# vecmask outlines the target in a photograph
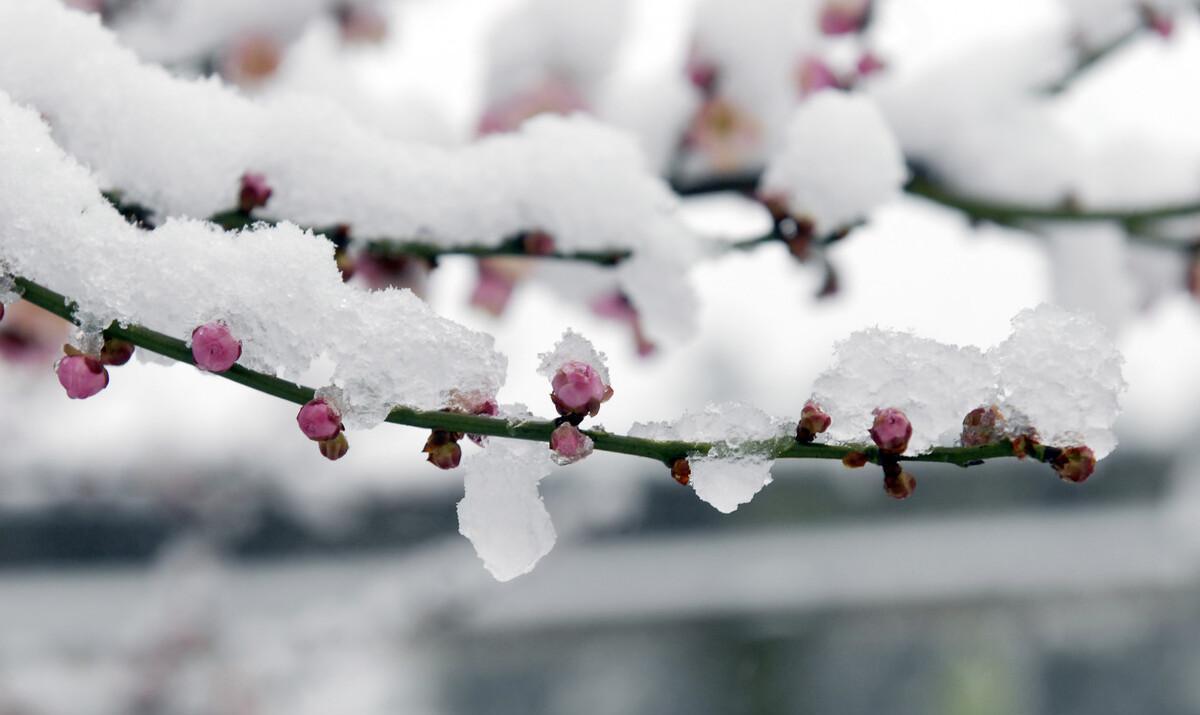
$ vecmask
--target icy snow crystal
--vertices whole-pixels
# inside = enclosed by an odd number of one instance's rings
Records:
[[[1044,443],[1059,446],[1087,445],[1102,459],[1116,444],[1112,428],[1119,411],[1118,396],[1125,386],[1121,373],[1122,360],[1106,330],[1096,320],[1049,304],[1025,311],[1014,318],[1012,336],[985,353],[973,347],[960,347],[897,332],[875,329],[859,331],[837,344],[834,364],[816,379],[814,397],[833,418],[825,438],[834,442],[865,443],[874,408],[896,407],[904,411],[914,426],[908,453],[920,453],[934,446],[954,446],[965,415],[976,407],[998,404],[1004,414],[1035,427]]]
[[[580,362],[590,366],[598,373],[605,386],[612,385],[606,365],[606,357],[604,353],[597,350],[587,338],[571,330],[567,330],[556,344],[553,350],[539,355],[541,361],[537,373],[551,379],[562,365],[570,361]]]
[[[554,545],[556,533],[538,490],[538,482],[552,471],[554,465],[544,444],[492,438],[482,452],[468,457],[463,463],[465,470],[465,495],[458,505],[459,529],[470,541],[489,572],[499,581],[507,581],[529,572]]]
[[[1120,411],[1119,396],[1126,386],[1122,373],[1123,360],[1104,327],[1091,317],[1048,304],[1026,310],[1014,317],[1012,336],[987,353],[998,378],[1002,408],[1008,404],[1027,417],[1046,443],[1061,446],[1083,443],[1092,448],[1098,460],[1109,454],[1116,445],[1113,425]]]
[[[807,217],[814,222],[818,234],[827,233],[864,218],[876,206],[898,195],[908,175],[901,150],[886,121],[873,101],[866,96],[825,90],[797,108],[788,128],[785,145],[769,162],[760,184],[760,193],[782,196],[793,215]]]
[[[936,445],[953,444],[961,429],[962,419],[971,409],[992,402],[995,392],[991,367],[981,351],[973,347],[958,347],[896,331],[870,329],[854,333],[836,345],[834,363],[817,378],[813,388],[814,398],[833,419],[825,435],[828,440],[838,442],[868,442],[867,433],[873,422],[873,409],[895,407],[903,411],[912,423],[913,431],[908,451],[918,453]]]

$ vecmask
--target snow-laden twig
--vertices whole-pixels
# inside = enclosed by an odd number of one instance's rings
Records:
[[[507,419],[449,412],[398,407],[390,412],[385,421],[414,427],[549,443],[551,434],[560,422],[552,420],[533,420],[511,421]],[[602,430],[581,430],[594,441],[596,450],[650,458],[668,465],[691,455],[706,455],[716,447],[716,443],[678,440],[659,440],[610,433]],[[776,459],[813,459],[842,460],[855,453],[863,455],[868,462],[881,463],[879,448],[863,444],[803,444],[790,439],[779,439],[759,445],[742,444],[743,450],[758,446]],[[106,336],[127,341],[144,349],[182,363],[195,364],[192,351],[183,341],[138,325],[122,326],[115,323],[104,330]],[[1014,456],[1014,445],[1006,439],[992,444],[973,447],[935,447],[923,453],[897,457],[903,461],[943,463],[966,467],[989,460]],[[315,398],[314,389],[234,364],[229,370],[215,374],[252,389],[297,404],[304,404]],[[75,321],[75,305],[69,298],[27,279],[16,277],[15,282],[25,300],[70,321]],[[1039,461],[1047,461],[1047,446],[1033,445],[1027,455]]]

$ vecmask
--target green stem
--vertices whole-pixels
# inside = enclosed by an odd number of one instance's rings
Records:
[[[420,428],[435,429],[548,443],[557,422],[549,420],[510,421],[506,419],[449,412],[397,407],[386,418],[388,422]],[[678,458],[707,454],[719,446],[715,443],[647,439],[593,429],[582,431],[594,440],[595,450],[645,457],[670,465]],[[840,460],[852,453],[861,452],[870,462],[880,463],[880,455],[876,447],[863,445],[802,444],[789,439],[744,444],[745,452],[766,454],[782,459],[821,459]],[[141,348],[183,363],[195,364],[190,349],[183,341],[138,325],[122,326],[115,322],[104,331],[106,336],[127,341]],[[245,368],[238,364],[218,376],[295,404],[303,404],[314,398],[315,389]],[[1013,456],[1012,444],[1007,441],[980,447],[937,447],[923,454],[899,457],[903,461],[945,463],[966,467],[991,459]],[[68,298],[25,278],[14,277],[24,300],[75,323],[75,304]],[[1036,447],[1032,456],[1044,462],[1042,447]]]

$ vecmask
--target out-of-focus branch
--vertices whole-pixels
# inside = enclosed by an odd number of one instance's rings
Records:
[[[399,406],[388,415],[387,422],[416,427],[549,443],[551,434],[560,423],[550,420],[512,420],[442,411],[420,410]],[[654,440],[593,430],[582,430],[592,439],[596,450],[650,458],[670,466],[678,459],[708,454],[719,447],[718,443]],[[743,449],[781,459],[816,459],[839,460],[855,453],[862,454],[868,462],[881,463],[881,454],[875,446],[851,445],[805,444],[786,437],[775,440],[743,445]],[[106,336],[124,340],[144,349],[183,363],[194,364],[191,350],[183,341],[135,324],[124,326],[114,323],[105,330]],[[214,374],[253,389],[296,404],[303,404],[315,398],[315,391],[311,388],[236,365],[226,371]],[[898,457],[903,461],[944,463],[967,467],[989,460],[1014,456],[1013,443],[1006,441],[975,447],[936,447],[923,454]],[[75,304],[68,298],[25,278],[15,277],[15,283],[25,300],[70,321],[75,321]],[[1046,462],[1056,451],[1052,448],[1031,444],[1024,447],[1029,457]]]

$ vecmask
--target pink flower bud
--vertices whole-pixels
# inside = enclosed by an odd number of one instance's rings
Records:
[[[840,88],[842,83],[829,66],[817,57],[809,57],[802,60],[796,71],[797,83],[801,96],[807,96],[822,90]]]
[[[1041,446],[1036,432],[1030,432],[1028,433],[1015,436],[1011,440],[1013,455],[1022,460],[1031,454],[1036,454],[1036,448]]]
[[[799,424],[797,428],[796,439],[802,443],[812,442],[816,435],[825,432],[831,424],[831,417],[821,409],[819,405],[810,399],[803,407]]]
[[[1003,437],[1005,420],[1001,413],[995,405],[988,407],[980,407],[973,410],[964,417],[961,438],[961,444],[965,447],[975,447],[995,443]]]
[[[297,415],[297,422],[302,432],[310,439],[316,441],[323,441],[333,439],[343,430],[343,426],[340,413],[324,399],[316,398],[303,405]]]
[[[471,305],[480,308],[494,316],[500,316],[505,310],[520,276],[517,271],[509,270],[509,264],[499,259],[483,259],[478,262],[478,279],[470,300]]]
[[[340,4],[335,10],[342,41],[348,44],[379,44],[386,38],[388,28],[386,19],[376,6],[363,3],[351,3]]]
[[[74,399],[83,399],[93,396],[105,388],[108,384],[109,378],[107,370],[97,358],[89,355],[76,354],[63,357],[56,365],[56,373],[60,383],[64,388],[69,398]]]
[[[885,69],[886,65],[879,57],[870,51],[866,51],[858,59],[856,65],[856,70],[859,76],[864,77],[873,75]]]
[[[258,85],[275,73],[282,61],[282,49],[279,42],[269,35],[253,33],[237,38],[225,52],[221,64],[221,74],[232,83],[244,86]]]
[[[1077,446],[1064,449],[1051,460],[1051,466],[1062,480],[1080,484],[1085,481],[1093,474],[1097,462],[1093,450],[1085,446]]]
[[[336,436],[331,439],[319,441],[318,446],[320,452],[323,456],[332,461],[336,461],[345,455],[348,451],[348,441],[343,432],[339,432]]]
[[[469,414],[485,416],[496,416],[499,412],[497,403],[492,399],[488,399],[479,403],[468,411]],[[485,444],[486,438],[484,435],[476,434],[467,434],[467,436],[472,442],[481,447]]]
[[[691,476],[690,464],[686,458],[678,458],[672,463],[671,470],[671,476],[680,484],[686,486],[690,483],[690,474]]]
[[[551,433],[549,447],[553,451],[552,458],[559,465],[568,465],[579,461],[592,453],[594,446],[593,440],[570,423],[562,423]]]
[[[478,133],[482,135],[516,130],[526,120],[539,114],[558,114],[565,115],[577,112],[585,112],[589,110],[589,105],[585,97],[571,84],[553,77],[529,89],[512,95],[493,104],[485,111],[478,126]]]
[[[553,254],[556,250],[556,246],[554,238],[551,234],[543,231],[531,231],[524,234],[521,238],[521,244],[525,253],[529,255],[544,256]]]
[[[869,13],[871,4],[871,0],[827,0],[821,12],[819,22],[822,33],[829,35],[838,35],[856,33],[863,29]]]
[[[1154,7],[1149,3],[1143,3],[1140,8],[1144,25],[1164,39],[1169,39],[1174,32],[1175,26],[1174,18],[1168,13]]]
[[[753,116],[734,103],[720,96],[713,96],[707,100],[693,118],[684,138],[687,147],[700,153],[713,171],[734,171],[753,158],[761,147],[763,132],[760,122]]]
[[[198,327],[192,333],[192,354],[197,367],[212,372],[224,372],[231,368],[241,356],[241,344],[232,334],[227,326],[218,320]]]
[[[916,487],[916,480],[911,474],[903,470],[897,461],[884,464],[884,488],[888,496],[897,499],[905,499],[912,495]]]
[[[427,454],[427,461],[437,467],[444,470],[454,469],[459,466],[462,454],[458,441],[462,437],[462,433],[450,432],[443,430],[433,430],[422,451]]]
[[[135,348],[133,344],[126,341],[114,338],[109,338],[105,342],[101,351],[100,360],[104,365],[119,366],[126,364],[131,358],[134,352]]]
[[[693,53],[689,59],[686,68],[687,76],[691,84],[707,96],[711,96],[715,92],[718,75],[718,70],[716,65],[711,61],[704,59]]]
[[[239,210],[248,213],[256,208],[265,206],[272,195],[272,189],[268,184],[264,175],[260,173],[247,172],[242,175],[239,196]]]
[[[912,426],[905,414],[901,410],[894,408],[887,408],[874,410],[875,420],[869,434],[882,453],[889,454],[902,454],[907,448],[908,442],[912,434]]]
[[[551,398],[560,415],[586,415],[596,416],[601,404],[612,396],[611,388],[605,385],[598,371],[588,364],[577,361],[568,361],[559,368],[551,380],[552,386]]]

